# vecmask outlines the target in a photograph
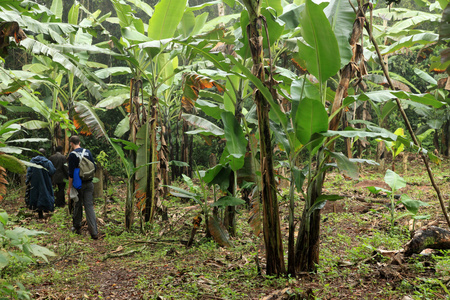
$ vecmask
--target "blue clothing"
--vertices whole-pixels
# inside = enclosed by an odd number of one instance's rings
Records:
[[[30,162],[41,166],[45,168],[45,169],[33,167],[28,167],[27,172],[26,179],[26,183],[30,185],[29,197],[25,199],[26,203],[29,208],[34,210],[49,211],[54,211],[54,196],[51,177],[56,171],[51,161],[41,155],[32,158]]]
[[[79,168],[75,168],[74,170],[72,186],[76,189],[80,189],[82,185],[82,181],[79,175],[80,170]]]

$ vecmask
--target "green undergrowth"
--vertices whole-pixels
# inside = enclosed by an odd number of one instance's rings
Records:
[[[255,236],[247,222],[251,212],[245,207],[238,207],[237,237],[232,238],[233,248],[223,248],[205,234],[204,222],[195,235],[193,247],[186,248],[185,244],[191,234],[193,218],[202,211],[192,202],[171,196],[161,202],[168,210],[169,221],[162,221],[158,214],[153,224],[144,224],[142,233],[137,216],[131,232],[124,231],[124,186],[119,184],[109,188],[115,190],[113,201],[108,201],[105,209],[105,199],[96,199],[95,204],[101,238],[97,241],[92,241],[85,227],[82,236],[71,233],[71,219],[66,209],[59,209],[43,222],[16,205],[11,207],[11,223],[50,233],[35,238],[38,243],[55,252],[49,263],[39,261],[29,264],[13,264],[3,271],[2,279],[12,282],[22,282],[32,294],[47,295],[47,299],[68,297],[74,299],[123,299],[112,293],[116,290],[138,295],[136,299],[259,299],[282,290],[293,299],[304,299],[309,295],[314,299],[400,299],[405,296],[415,299],[431,299],[448,297],[447,285],[450,281],[450,254],[446,252],[425,256],[418,255],[404,261],[401,266],[391,265],[391,258],[380,254],[382,250],[399,251],[410,240],[409,217],[398,218],[392,229],[389,217],[389,209],[385,204],[362,202],[348,196],[334,203],[328,203],[322,212],[320,254],[320,262],[317,273],[303,273],[297,277],[274,277],[264,275],[265,259],[263,236]],[[383,175],[367,168],[359,180],[349,180],[340,174],[332,172],[324,187],[324,193],[349,195],[379,199],[357,186],[366,180],[383,182]],[[408,195],[432,205],[420,208],[421,213],[428,213],[433,216],[428,222],[437,220],[442,222],[440,208],[428,185],[420,186],[428,180],[417,171],[409,170],[411,175],[402,175],[408,183],[414,183],[406,187]],[[280,214],[285,254],[287,259],[287,192],[280,189]],[[303,205],[300,195],[296,195],[296,215],[301,216]],[[442,181],[441,188],[445,194],[449,185],[444,179],[437,179]],[[399,215],[404,209],[399,205],[395,209]]]

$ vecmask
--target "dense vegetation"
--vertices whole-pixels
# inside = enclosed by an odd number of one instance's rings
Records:
[[[396,6],[358,1],[334,1],[318,4],[308,0],[291,3],[275,0],[259,3],[252,0],[196,3],[180,0],[149,3],[138,0],[70,1],[54,0],[41,2],[27,1],[3,1],[0,5],[0,51],[2,59],[0,78],[0,200],[20,185],[20,177],[35,149],[41,146],[52,149],[61,144],[68,152],[68,138],[75,133],[83,136],[83,145],[92,150],[106,175],[99,178],[100,183],[120,177],[124,186],[114,218],[105,220],[106,227],[118,221],[128,233],[147,236],[166,220],[172,197],[195,203],[197,212],[188,246],[192,243],[201,223],[206,235],[222,247],[232,248],[242,237],[241,207],[245,204],[250,208],[248,215],[252,239],[263,241],[264,275],[295,277],[306,273],[323,271],[320,261],[322,210],[329,203],[346,198],[342,191],[327,188],[331,173],[340,172],[346,178],[358,180],[361,167],[378,165],[379,178],[385,178],[385,189],[371,188],[373,194],[385,194],[389,201],[387,234],[405,234],[397,225],[400,218],[431,218],[430,214],[418,215],[429,203],[423,199],[396,195],[406,184],[394,166],[402,158],[405,166],[412,152],[430,179],[444,221],[450,226],[443,195],[432,168],[450,153],[447,68],[449,62],[446,42],[449,36],[447,1],[417,1]],[[113,197],[115,185],[109,185],[102,196],[106,216],[108,197]],[[14,263],[13,254],[5,254],[4,269]],[[279,181],[291,182],[283,193]],[[396,206],[405,207],[405,214],[397,215]],[[28,260],[34,252],[25,251]],[[113,233],[105,229],[106,237]]]

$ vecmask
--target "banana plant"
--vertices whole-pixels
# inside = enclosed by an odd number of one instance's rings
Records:
[[[22,119],[14,119],[10,120],[0,120],[0,200],[2,200],[7,191],[7,187],[8,183],[7,178],[7,172],[22,174],[26,174],[26,167],[31,166],[39,168],[43,167],[21,160],[14,156],[20,154],[24,151],[32,151],[31,149],[19,146],[15,146],[28,142],[44,142],[48,140],[44,138],[27,138],[19,139],[14,137],[23,131],[22,130],[19,124]],[[10,108],[7,103],[0,101],[0,105]]]

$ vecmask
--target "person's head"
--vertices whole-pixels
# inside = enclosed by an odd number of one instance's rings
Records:
[[[57,146],[55,149],[56,152],[62,152],[63,148],[62,146]]]
[[[80,144],[80,140],[78,136],[76,135],[72,135],[69,140],[69,143],[74,145],[70,145],[73,147],[74,146],[78,146]]]
[[[40,148],[38,151],[41,153],[39,154],[45,156],[46,152],[47,151],[43,148]]]

